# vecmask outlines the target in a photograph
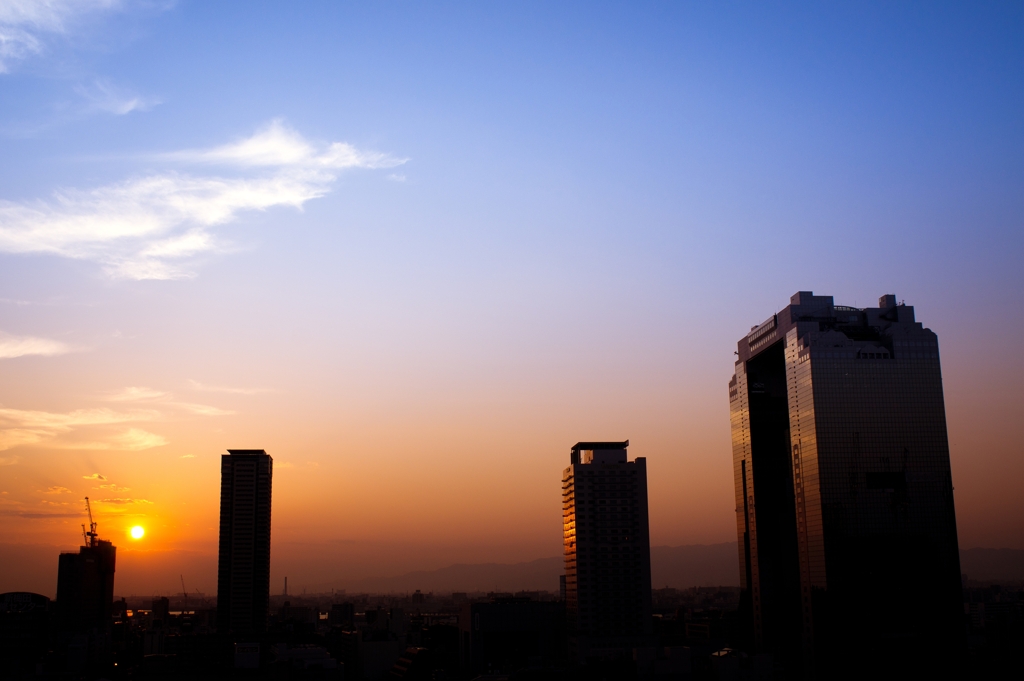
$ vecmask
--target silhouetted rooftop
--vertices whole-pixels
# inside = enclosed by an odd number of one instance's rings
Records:
[[[599,450],[611,450],[626,449],[629,445],[629,440],[621,442],[579,442],[572,447],[571,451],[575,452]]]

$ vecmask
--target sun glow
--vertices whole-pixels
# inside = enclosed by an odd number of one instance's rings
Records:
[[[141,539],[145,533],[145,529],[141,526],[135,526],[130,529],[130,536],[134,539]]]

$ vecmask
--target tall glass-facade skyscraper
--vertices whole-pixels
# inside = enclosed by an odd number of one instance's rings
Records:
[[[729,384],[737,519],[744,607],[754,648],[775,653],[776,664],[792,676],[834,678],[898,661],[950,658],[962,629],[961,579],[937,335],[916,321],[913,308],[884,295],[876,308],[860,309],[835,305],[832,297],[799,291],[785,309],[755,327],[739,342],[734,376]]]
[[[571,465],[562,471],[566,610],[572,655],[579,660],[599,651],[620,650],[629,651],[645,642],[652,628],[651,582],[646,459],[642,457],[628,462],[626,442],[579,442],[571,449]]]
[[[222,456],[217,611],[217,629],[240,638],[265,632],[269,614],[270,546],[271,513],[272,458],[263,450],[228,450],[229,454]]]

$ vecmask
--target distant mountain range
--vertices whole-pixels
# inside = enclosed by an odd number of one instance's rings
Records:
[[[1024,550],[1006,549],[972,548],[960,550],[961,564],[961,571],[969,580],[1002,582],[1019,582],[1024,581]]]
[[[739,563],[737,543],[732,542],[707,545],[657,546],[651,547],[652,588],[689,588],[695,586],[739,586]]]
[[[349,592],[411,592],[418,589],[424,592],[557,591],[564,564],[561,555],[522,563],[508,564],[499,563],[457,564],[431,571],[417,571],[391,577],[365,579],[348,585]],[[657,588],[687,588],[695,586],[739,586],[737,545],[733,542],[707,545],[657,546],[651,548],[652,570],[652,587]],[[976,548],[961,550],[961,569],[971,580],[990,581],[1024,581],[1024,550]]]
[[[511,564],[493,563],[471,564],[457,564],[430,571],[416,571],[390,577],[371,578],[349,583],[347,590],[351,592],[376,592],[380,593],[399,592],[412,592],[418,589],[424,592],[475,592],[536,590],[557,591],[559,587],[559,576],[563,569],[562,557],[550,557],[527,562]]]
[[[559,577],[564,571],[564,563],[561,555],[527,562],[511,564],[492,563],[476,564],[457,564],[431,571],[416,571],[392,577],[364,579],[350,584],[347,590],[355,592],[410,592],[418,589],[424,592],[479,591],[558,591]],[[736,544],[731,542],[711,545],[663,546],[652,547],[652,583],[655,588],[665,587],[686,588],[692,586],[739,586],[738,563]]]
[[[323,585],[310,585],[325,590],[341,586],[349,592],[410,593],[418,589],[426,592],[557,591],[564,561],[560,555],[548,558],[512,564],[493,563],[452,565],[436,570],[410,572],[396,576],[361,579],[339,579]],[[694,586],[734,586],[739,584],[737,545],[733,542],[707,545],[652,546],[652,587],[688,588]],[[17,545],[0,543],[0,592],[11,590],[28,590],[52,596],[56,581],[56,557],[62,547],[43,545]],[[119,572],[118,595],[130,595],[140,588],[126,581],[124,577],[135,575],[135,583],[140,584],[140,574],[162,587],[140,587],[162,595],[176,592],[181,562],[173,562],[161,554],[119,552],[118,561]],[[961,551],[961,571],[972,581],[1008,583],[1024,581],[1024,550],[975,548]],[[216,555],[197,554],[187,556],[195,574],[216,574]],[[207,592],[216,592],[214,586],[203,586]],[[182,561],[181,554],[175,554],[174,560]]]

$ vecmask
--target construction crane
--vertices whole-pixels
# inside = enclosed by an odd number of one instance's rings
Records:
[[[88,497],[85,497],[85,504],[89,519],[89,529],[87,532],[85,525],[82,523],[83,534],[83,538],[86,546],[91,547],[96,546],[97,532],[96,533],[97,523],[93,521],[89,499]]]

